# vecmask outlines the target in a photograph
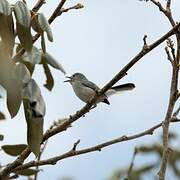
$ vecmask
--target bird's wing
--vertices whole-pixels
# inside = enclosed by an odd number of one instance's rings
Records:
[[[93,82],[89,81],[83,81],[82,84],[83,85],[97,92],[100,88],[95,84]]]

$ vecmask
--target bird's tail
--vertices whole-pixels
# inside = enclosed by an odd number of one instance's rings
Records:
[[[135,88],[135,84],[131,83],[127,83],[125,84],[124,84],[116,86],[113,87],[106,92],[106,96],[108,97],[113,95],[119,92],[133,90]]]

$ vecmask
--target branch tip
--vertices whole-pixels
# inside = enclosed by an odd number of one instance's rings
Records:
[[[77,143],[76,141],[73,146],[72,151],[76,151],[76,149],[79,143],[80,143],[80,138],[78,141],[77,139]]]

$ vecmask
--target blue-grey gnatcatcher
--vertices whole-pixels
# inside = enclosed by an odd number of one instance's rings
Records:
[[[75,93],[80,99],[86,103],[88,103],[100,89],[97,85],[87,79],[83,74],[79,73],[76,73],[69,77],[66,78],[70,78],[69,79],[63,82],[70,82],[70,83],[72,86]],[[132,83],[127,83],[121,85],[115,86],[108,90],[105,94],[98,98],[97,102],[96,103],[102,102],[108,104],[108,105],[110,104],[107,98],[110,96],[119,92],[130,90],[134,89],[135,87],[136,86]]]

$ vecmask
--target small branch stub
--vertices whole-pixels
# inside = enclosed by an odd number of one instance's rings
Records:
[[[80,143],[80,138],[78,141],[77,139],[77,143],[76,141],[73,146],[72,151],[76,151],[76,149],[79,143]]]
[[[147,35],[144,35],[143,39],[144,45],[143,46],[143,50],[147,51],[146,50],[150,47],[147,45]]]

